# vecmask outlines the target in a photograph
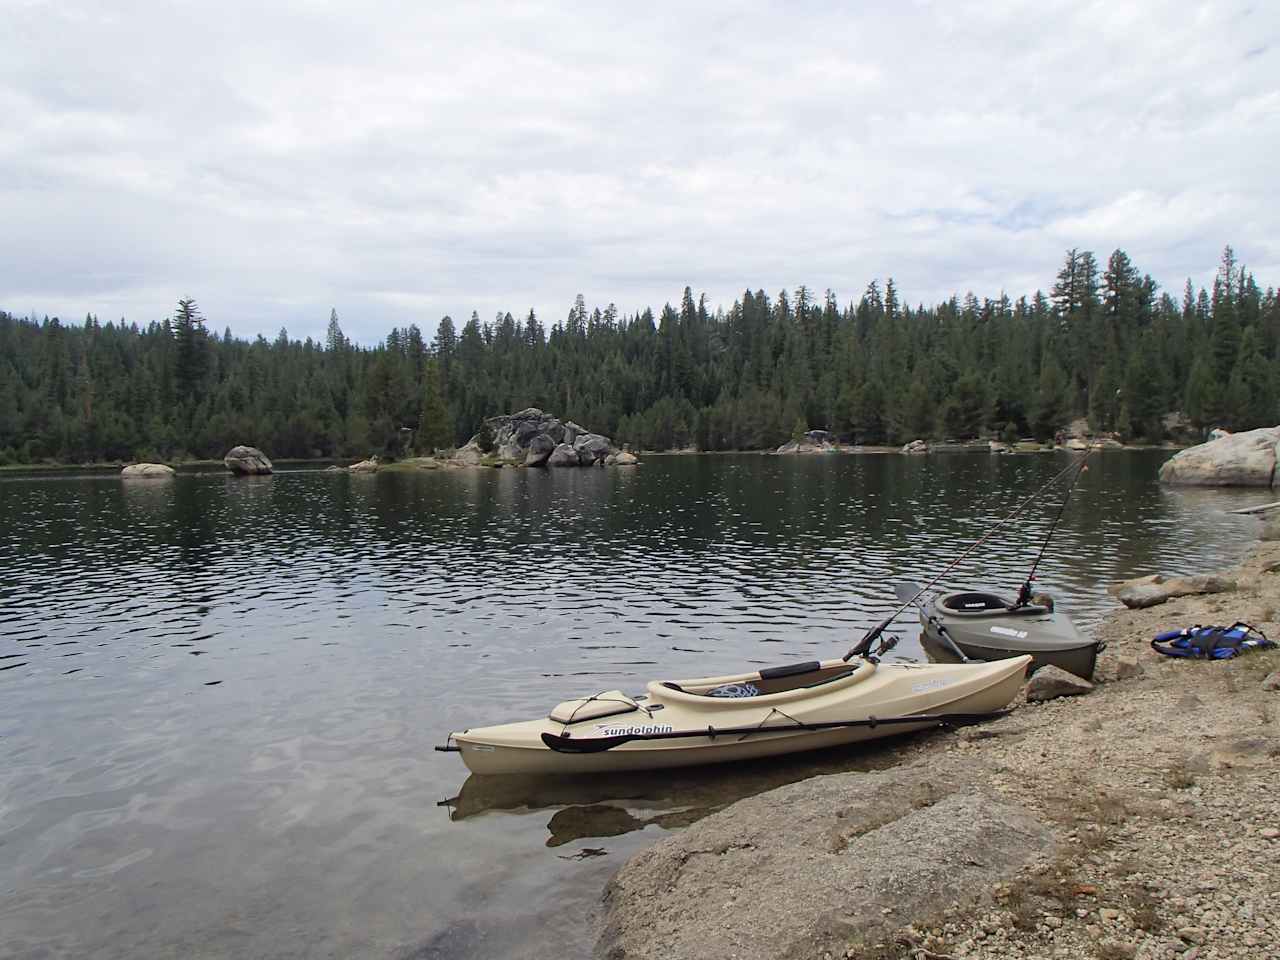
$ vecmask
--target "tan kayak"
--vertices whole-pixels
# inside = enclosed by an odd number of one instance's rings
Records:
[[[473,729],[451,734],[446,745],[435,749],[459,752],[468,769],[477,774],[562,774],[651,769],[728,762],[817,749],[913,731],[945,723],[972,723],[1008,706],[1020,687],[1032,658],[1023,656],[990,663],[946,664],[884,663],[874,659],[813,661],[736,675],[647,684],[647,695],[633,698],[615,690],[560,703],[546,718]]]

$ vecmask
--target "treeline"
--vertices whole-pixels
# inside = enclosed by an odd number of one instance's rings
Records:
[[[486,416],[536,405],[642,448],[757,449],[775,446],[803,429],[822,428],[859,443],[899,443],[916,437],[1051,436],[1072,418],[1086,415],[1094,430],[1129,438],[1161,439],[1175,410],[1197,431],[1216,425],[1239,429],[1280,423],[1280,308],[1274,288],[1264,292],[1227,247],[1210,291],[1187,285],[1179,298],[1162,291],[1118,249],[1101,268],[1091,252],[1070,250],[1048,296],[951,299],[933,307],[906,305],[892,279],[871,283],[857,301],[841,307],[834,293],[746,291],[730,308],[713,310],[686,287],[679,305],[622,317],[613,306],[589,311],[580,295],[565,320],[546,329],[532,311],[520,321],[507,312],[486,323],[474,314],[460,329],[446,316],[429,342],[415,325],[393,331],[376,348],[354,345],[331,313],[326,340],[244,339],[212,332],[193,300],[180,301],[172,317],[143,326],[89,317],[77,324],[0,314],[0,462],[218,458],[234,443],[254,443],[275,457],[337,457],[400,452],[407,437],[421,451],[464,443]]]

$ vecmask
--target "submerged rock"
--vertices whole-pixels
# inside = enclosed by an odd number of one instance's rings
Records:
[[[1277,446],[1280,442],[1280,426],[1223,435],[1208,442],[1180,451],[1161,466],[1159,476],[1161,483],[1213,486],[1273,486],[1276,482]]]
[[[224,465],[232,472],[241,475],[256,475],[271,474],[274,470],[271,462],[263,452],[257,448],[245,445],[237,445],[227,452],[224,458]]]
[[[173,477],[175,473],[174,469],[168,465],[155,463],[138,463],[125,466],[120,473],[123,479],[165,479]]]

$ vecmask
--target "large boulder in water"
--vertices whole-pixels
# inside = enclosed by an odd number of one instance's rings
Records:
[[[123,479],[165,479],[172,478],[175,473],[173,468],[164,464],[150,463],[138,463],[125,466],[120,473]]]
[[[527,465],[534,466],[546,463],[557,446],[568,445],[577,455],[577,464],[591,465],[603,460],[615,451],[609,438],[592,433],[573,421],[564,422],[536,407],[529,407],[512,414],[488,418],[485,423],[493,437],[494,454],[501,460],[523,462]],[[463,449],[478,448],[479,434]],[[563,453],[555,465],[570,465]]]
[[[539,466],[544,465],[556,447],[555,443],[547,434],[538,434],[529,441],[525,461],[525,466]]]
[[[1280,426],[1224,435],[1208,442],[1180,451],[1161,466],[1159,476],[1161,483],[1210,486],[1258,486],[1267,487],[1276,485],[1277,446],[1280,442]]]
[[[813,430],[807,432],[797,440],[792,440],[782,445],[774,452],[778,455],[794,455],[828,453],[837,450],[827,431]]]
[[[262,451],[255,447],[244,445],[237,445],[227,452],[224,458],[224,464],[230,471],[239,475],[255,475],[270,474],[274,471],[272,463]]]

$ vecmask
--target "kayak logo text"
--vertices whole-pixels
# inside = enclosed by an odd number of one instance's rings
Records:
[[[922,681],[912,685],[911,690],[914,693],[922,693],[943,688],[949,684],[950,680],[942,678],[937,678],[929,680]]]
[[[1010,628],[997,626],[993,626],[989,628],[991,633],[1021,639],[1025,639],[1028,635],[1027,631],[1018,630]]]
[[[650,734],[663,734],[673,732],[674,728],[669,724],[636,724],[623,726],[598,724],[595,729],[600,736],[632,736]]]

